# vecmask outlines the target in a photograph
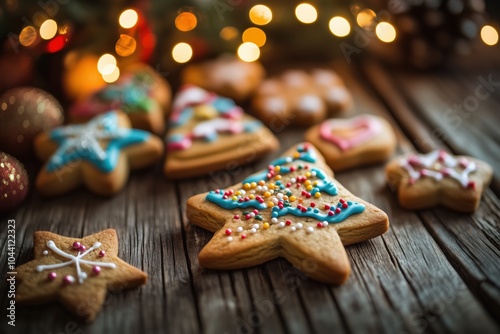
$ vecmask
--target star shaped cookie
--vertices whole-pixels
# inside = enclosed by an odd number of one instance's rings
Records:
[[[81,239],[61,236],[50,232],[40,231],[34,233],[34,260],[20,266],[16,268],[18,283],[16,293],[16,302],[23,304],[40,304],[57,300],[77,316],[85,320],[91,321],[102,308],[108,288],[117,291],[137,287],[146,283],[147,279],[147,274],[118,258],[118,241],[115,229],[108,229]]]
[[[385,169],[387,181],[392,188],[397,190],[400,204],[407,209],[422,209],[441,205],[460,212],[473,212],[478,208],[484,188],[488,186],[491,181],[493,172],[491,167],[486,162],[466,156],[456,156],[441,150],[436,150],[426,154],[407,154],[390,161]]]
[[[277,131],[289,125],[308,126],[318,123],[326,118],[348,108],[352,102],[352,97],[341,79],[334,71],[323,69],[315,69],[309,72],[298,70],[288,70],[279,77],[265,80],[256,91],[252,100],[252,107],[254,114],[273,130]]]
[[[377,237],[385,232],[389,225],[388,217],[383,211],[355,196],[334,179],[331,171],[326,165],[323,158],[310,143],[302,143],[286,152],[284,156],[271,162],[268,169],[253,175],[228,189],[219,189],[191,197],[187,203],[187,217],[192,223],[215,233],[212,239],[200,252],[199,259],[201,266],[212,269],[235,269],[257,265],[278,257],[283,257],[314,279],[331,284],[342,284],[350,274],[350,267],[344,246]]]
[[[120,112],[113,111],[97,116],[86,124],[61,127],[39,135],[35,140],[35,151],[42,160],[47,162],[38,174],[36,185],[40,193],[48,196],[62,194],[77,187],[81,184],[85,184],[91,191],[101,195],[111,195],[122,189],[128,178],[129,169],[137,169],[149,165],[161,157],[163,150],[163,143],[159,138],[145,131],[130,129],[130,122],[126,116]]]
[[[203,175],[213,172],[230,168],[251,162],[263,155],[278,148],[279,143],[272,133],[259,121],[248,115],[232,100],[192,85],[186,85],[181,88],[174,100],[169,129],[166,137],[168,153],[165,162],[164,171],[167,178],[184,178]]]

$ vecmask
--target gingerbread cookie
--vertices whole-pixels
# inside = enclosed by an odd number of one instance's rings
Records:
[[[79,123],[87,121],[97,115],[113,110],[119,110],[127,114],[134,128],[142,129],[153,132],[157,134],[162,134],[165,128],[165,115],[169,108],[171,97],[170,85],[153,69],[146,65],[138,64],[130,68],[120,78],[117,82],[106,86],[85,100],[77,103],[70,109],[68,115],[70,123]]]
[[[261,82],[265,74],[263,66],[258,62],[245,62],[232,55],[224,54],[215,59],[197,64],[193,64],[186,67],[183,71],[181,75],[183,83],[195,85],[229,98],[239,101],[246,100],[256,89]]]
[[[248,115],[230,99],[222,97],[195,86],[184,86],[177,95],[173,104],[173,110],[170,121],[170,128],[167,134],[167,156],[164,169],[166,176],[170,178],[183,178],[203,175],[210,172],[230,168],[253,161],[261,156],[278,148],[279,143],[272,133],[259,121]]]
[[[81,239],[61,236],[50,232],[39,231],[34,233],[34,260],[20,266],[16,268],[18,283],[16,293],[16,302],[23,304],[40,304],[58,300],[75,315],[87,321],[93,320],[104,304],[107,290],[117,291],[137,287],[146,283],[147,279],[147,274],[118,258],[118,241],[115,229],[108,229]]]
[[[308,73],[301,70],[288,70],[279,77],[265,80],[260,86],[253,98],[252,103],[253,110],[256,116],[267,124],[272,130],[279,129],[288,125],[309,126],[317,123],[349,107],[352,99],[342,80],[334,71],[323,69],[316,69]]]
[[[35,150],[41,160],[47,161],[44,167],[40,171],[36,180],[36,186],[40,193],[49,196],[62,194],[84,184],[92,191],[101,195],[113,195],[123,188],[128,178],[129,169],[136,169],[148,166],[160,158],[163,152],[163,145],[162,140],[146,131],[130,129],[130,123],[126,115],[120,112],[109,112],[104,114],[97,116],[86,124],[61,127],[39,135],[35,140]]]
[[[192,197],[187,201],[187,217],[192,223],[215,233],[212,239],[202,250],[199,255],[200,264],[206,268],[217,269],[235,269],[257,265],[278,257],[283,257],[314,279],[331,284],[341,284],[346,280],[350,272],[350,266],[343,246],[367,240],[383,234],[388,228],[389,224],[387,215],[376,207],[354,196],[337,181],[321,156],[311,144],[304,143],[292,148],[281,157],[271,162],[268,169],[253,175],[226,190],[219,189]]]
[[[383,118],[371,115],[361,115],[348,119],[328,119],[308,130],[305,136],[306,140],[310,142],[317,147],[320,152],[324,155],[327,163],[334,171],[339,171],[358,166],[371,164],[381,162],[389,158],[393,153],[395,149],[397,141],[393,130],[390,124]]]
[[[409,154],[396,158],[386,166],[386,177],[389,184],[397,191],[400,204],[406,209],[422,209],[441,205],[460,212],[473,212],[478,208],[484,188],[488,186],[492,177],[492,168],[486,162],[466,156],[454,156],[444,151],[436,150],[426,154]]]

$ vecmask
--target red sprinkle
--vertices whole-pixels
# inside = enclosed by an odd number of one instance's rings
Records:
[[[345,208],[343,209],[348,208],[348,204],[347,203],[343,203],[342,206],[342,208]]]
[[[324,227],[323,226],[322,223],[318,222],[320,223],[317,223],[317,227],[320,228]]]
[[[252,219],[251,218],[250,214],[246,214],[245,216],[246,220]]]
[[[325,204],[324,208],[325,210],[329,210],[330,209],[330,205],[326,204]]]
[[[307,213],[307,208],[304,207],[300,210],[305,213],[306,211]]]
[[[231,229],[226,229],[225,232],[226,235],[231,235],[232,231]]]
[[[241,238],[244,239],[246,238],[246,234],[241,234]]]
[[[291,220],[286,220],[285,224],[288,226],[292,224]]]
[[[253,212],[255,215],[259,214],[259,211],[256,209],[254,209]]]
[[[341,203],[345,203],[345,200],[343,198],[338,201]]]
[[[239,215],[234,215],[234,217],[233,218],[237,220],[240,218]]]
[[[223,195],[223,199],[228,199],[228,196],[227,195]]]
[[[310,193],[306,193],[305,197],[307,198],[311,198],[311,194]]]
[[[341,209],[340,208],[336,208],[335,210],[335,214],[336,212],[337,214],[341,212]]]
[[[315,207],[316,204],[313,202],[311,202],[310,205],[311,207]]]
[[[469,181],[467,185],[467,187],[472,189],[475,190],[476,188],[476,183],[473,181]]]
[[[333,211],[329,211],[328,214],[328,216],[333,216],[335,213]]]

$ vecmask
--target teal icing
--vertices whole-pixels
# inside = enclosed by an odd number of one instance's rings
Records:
[[[177,127],[185,124],[192,118],[194,111],[192,107],[188,107],[184,109],[178,114],[177,118],[173,119],[172,120],[171,122],[172,126]]]
[[[121,149],[131,145],[144,142],[148,140],[150,136],[149,132],[134,129],[120,128],[118,122],[118,117],[116,112],[109,112],[93,118],[88,124],[60,127],[50,132],[49,138],[61,145],[48,161],[46,168],[48,172],[52,172],[66,166],[81,160],[86,160],[103,172],[107,173],[112,171],[116,166]],[[107,141],[107,147],[101,148],[100,140]]]
[[[341,212],[334,215],[330,216],[326,213],[323,214],[319,213],[319,210],[313,210],[309,207],[307,211],[303,212],[296,207],[285,207],[281,209],[277,207],[273,207],[272,217],[279,217],[284,216],[290,214],[298,217],[309,218],[313,218],[319,221],[327,221],[329,224],[334,223],[339,223],[343,221],[352,215],[362,213],[366,207],[364,205],[356,202],[349,202],[349,206],[341,211]]]
[[[251,121],[247,122],[244,122],[243,127],[244,125],[244,131],[250,133],[254,132],[262,128],[263,124],[259,121]]]
[[[226,200],[222,197],[225,196],[221,193],[218,194],[212,191],[207,194],[206,199],[216,204],[225,209],[230,210],[239,208],[243,209],[244,208],[253,207],[259,209],[266,209],[267,205],[264,203],[260,203],[255,199],[247,201],[240,202],[229,199]]]

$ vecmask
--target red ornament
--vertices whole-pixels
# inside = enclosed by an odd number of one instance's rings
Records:
[[[53,96],[46,92],[36,88],[24,87],[9,90],[0,96],[0,150],[4,151],[17,157],[25,156],[31,150],[34,137],[41,132],[49,130],[63,124],[63,114],[61,106]]]
[[[29,184],[28,175],[22,164],[15,158],[5,153],[0,152],[0,212],[4,212],[12,209],[19,205],[25,198],[28,192]]]

